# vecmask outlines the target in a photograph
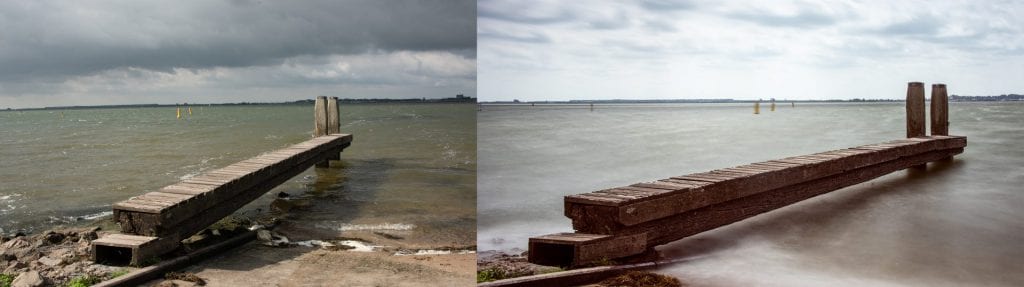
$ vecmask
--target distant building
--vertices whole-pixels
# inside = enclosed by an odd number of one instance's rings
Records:
[[[465,99],[465,96],[462,94],[457,94],[456,97],[456,99]]]

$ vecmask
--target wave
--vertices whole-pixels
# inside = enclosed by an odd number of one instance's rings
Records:
[[[411,230],[417,226],[412,224],[398,223],[367,224],[356,224],[342,223],[338,224],[318,223],[314,227],[342,231],[369,231],[392,230],[398,230],[400,231]]]

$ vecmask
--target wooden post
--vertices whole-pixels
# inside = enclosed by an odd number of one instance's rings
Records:
[[[770,111],[774,112],[775,110],[775,99],[773,98],[772,97],[771,102]]]
[[[908,86],[906,102],[907,122],[907,138],[925,136],[925,123],[924,90],[923,83],[919,82],[910,82]]]
[[[756,101],[758,102],[755,102],[754,109],[754,114],[759,114],[759,105],[760,101]]]
[[[340,125],[338,99],[337,97],[331,97],[327,102],[327,129],[329,134],[335,134],[340,133]]]
[[[925,131],[925,103],[923,82],[909,82],[906,101],[907,123],[907,138],[920,137],[926,136]],[[926,167],[926,164],[923,164],[911,167],[911,171],[924,171]]]
[[[948,135],[948,98],[945,84],[932,84],[931,109],[931,135]]]
[[[337,97],[331,97],[327,102],[327,120],[328,132],[331,134],[340,134],[340,115],[338,99]],[[330,160],[341,160],[340,153],[341,152],[333,154],[326,159]]]
[[[314,130],[313,137],[316,137],[326,135],[328,131],[327,122],[327,102],[326,97],[322,96],[318,96],[315,101],[314,108]]]
[[[328,102],[326,97],[322,96],[318,96],[315,101],[314,114],[314,132],[313,137],[323,136],[328,134]],[[324,159],[323,161],[315,164],[316,167],[329,167],[329,159]]]

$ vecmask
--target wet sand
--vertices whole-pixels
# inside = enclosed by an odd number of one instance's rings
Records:
[[[312,247],[288,247],[284,248],[263,246],[259,241],[254,241],[211,258],[180,271],[193,273],[206,281],[208,286],[474,286],[476,254],[422,255],[397,256],[387,252],[358,252],[338,250],[334,251]],[[163,280],[150,281],[151,287]]]

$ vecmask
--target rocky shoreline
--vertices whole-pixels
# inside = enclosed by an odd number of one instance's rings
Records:
[[[0,236],[0,267],[4,267],[0,273],[11,279],[10,286],[16,287],[31,286],[76,286],[72,283],[80,283],[86,286],[129,272],[130,268],[109,266],[95,263],[90,260],[91,250],[91,241],[106,233],[99,226],[89,227],[68,228],[52,230],[35,235],[18,234],[14,236]],[[0,282],[1,286],[9,282]]]

